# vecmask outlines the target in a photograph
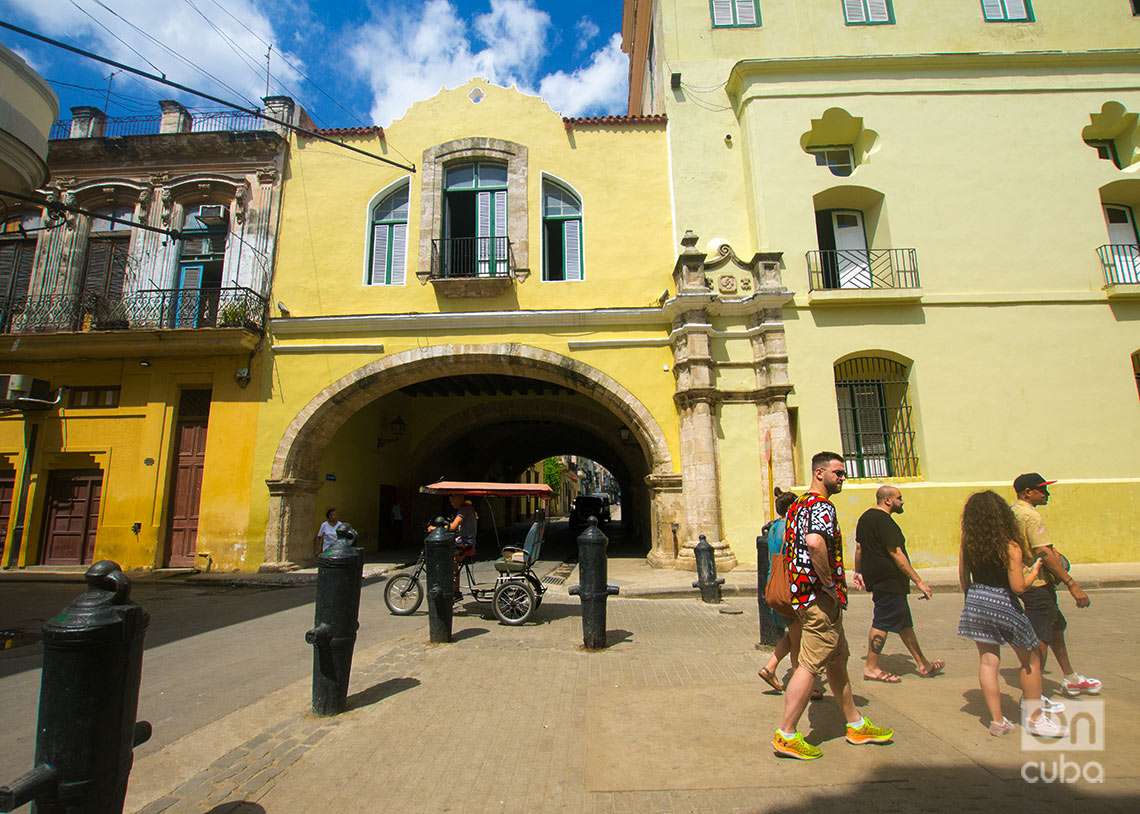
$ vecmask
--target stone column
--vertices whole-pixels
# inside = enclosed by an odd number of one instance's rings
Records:
[[[106,115],[100,108],[88,106],[76,106],[71,108],[72,119],[69,134],[69,138],[75,139],[80,138],[95,138],[104,136],[106,121]]]
[[[320,484],[316,481],[296,478],[287,478],[279,480],[266,480],[270,495],[269,524],[266,530],[265,561],[258,571],[265,572],[278,572],[295,570],[314,560],[314,537],[318,527],[315,523],[314,496]]]
[[[285,96],[267,96],[262,99],[264,106],[263,113],[281,122],[295,126],[297,122],[297,107],[295,102],[292,98]],[[287,139],[289,135],[289,129],[283,125],[272,123],[271,128]]]
[[[681,502],[682,494],[682,476],[675,474],[649,474],[644,480],[649,502],[649,521],[651,525],[651,550],[646,560],[654,567],[672,567],[676,564],[679,552],[682,546],[681,528],[684,512]]]
[[[794,483],[793,448],[786,398],[791,388],[788,373],[788,358],[781,310],[767,309],[756,314],[750,323],[752,348],[755,367],[762,486],[766,497],[776,485],[785,489]],[[755,290],[759,293],[783,291],[780,276],[782,253],[757,254],[753,274]],[[766,499],[763,504],[766,518],[770,504]]]
[[[159,104],[161,109],[160,135],[191,132],[192,122],[190,114],[186,108],[178,102],[173,100],[161,100]]]

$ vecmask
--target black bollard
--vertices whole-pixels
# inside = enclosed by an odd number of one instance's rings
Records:
[[[724,584],[724,578],[717,578],[715,561],[713,551],[704,534],[699,536],[699,542],[694,548],[698,579],[691,584],[695,588],[700,588],[702,601],[711,604],[718,604],[722,602],[720,586]]]
[[[765,600],[765,592],[769,575],[769,564],[766,533],[756,538],[757,554],[757,590],[760,638],[760,645],[775,645],[782,637],[784,633],[784,628],[778,625],[775,614],[768,606]]]
[[[43,660],[34,769],[10,785],[0,787],[0,811],[9,812],[32,800],[38,814],[81,812],[85,814],[115,814],[122,812],[133,759],[133,748],[150,739],[151,724],[136,721],[144,638],[150,615],[129,600],[130,582],[116,563],[105,560],[93,564],[86,573],[88,589],[59,614],[43,625]]]
[[[313,661],[312,710],[318,715],[327,717],[345,711],[354,648],[358,629],[363,557],[361,549],[354,546],[352,538],[341,537],[318,557],[318,579],[314,628],[306,633],[305,640],[314,647]]]
[[[606,646],[606,604],[608,597],[620,593],[617,586],[607,584],[608,563],[607,558],[608,539],[597,527],[597,519],[591,516],[588,520],[588,526],[578,538],[579,554],[579,585],[570,587],[569,594],[580,598],[581,604],[584,647],[591,650],[602,649]]]
[[[435,527],[425,540],[425,552],[430,642],[435,643],[448,643],[452,641],[453,608],[454,600],[454,556],[455,534],[449,530],[444,517],[438,517],[434,523]]]

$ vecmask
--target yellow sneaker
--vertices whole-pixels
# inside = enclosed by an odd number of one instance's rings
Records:
[[[778,729],[774,734],[772,740],[772,748],[777,756],[783,756],[803,760],[813,760],[822,757],[823,753],[819,748],[805,741],[803,735],[797,731],[791,738],[784,737]]]
[[[856,745],[871,744],[885,744],[893,741],[893,730],[875,725],[870,719],[864,717],[862,725],[857,728],[847,725],[846,730],[846,742]]]

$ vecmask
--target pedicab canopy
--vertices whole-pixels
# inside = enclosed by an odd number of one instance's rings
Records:
[[[479,496],[510,497],[535,497],[548,501],[554,494],[550,486],[545,484],[482,482],[440,481],[436,483],[421,487],[420,492],[426,494]]]

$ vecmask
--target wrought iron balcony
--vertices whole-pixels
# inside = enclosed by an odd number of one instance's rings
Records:
[[[506,237],[468,237],[464,238],[437,239],[432,241],[431,279],[506,278],[510,276],[514,266],[511,255],[511,241]]]
[[[118,298],[101,295],[82,294],[53,297],[33,297],[11,303],[0,303],[0,332],[11,334],[31,334],[170,329],[238,328],[259,334],[264,330],[267,300],[252,289],[241,287],[176,289],[153,289],[130,292]]]
[[[1107,244],[1100,247],[1098,251],[1107,286],[1140,286],[1140,246],[1133,244]]]
[[[892,290],[920,288],[916,249],[872,249],[868,250],[843,250],[811,251],[807,253],[810,291],[839,290]]]
[[[219,111],[192,111],[189,115],[189,132],[248,131],[266,130],[271,126],[264,120],[252,114],[228,110]],[[101,137],[121,137],[154,135],[162,133],[162,115],[140,115],[138,116],[104,118]],[[49,140],[63,140],[71,137],[72,119],[61,119],[53,123],[49,135]]]

